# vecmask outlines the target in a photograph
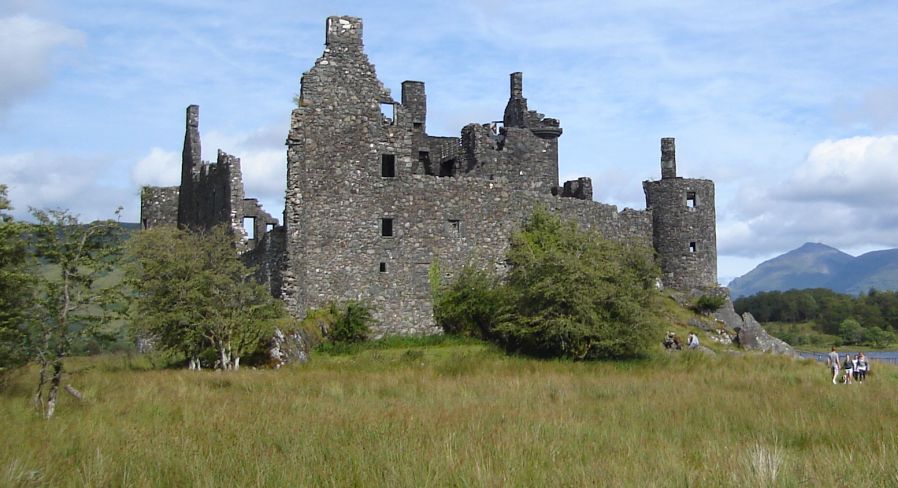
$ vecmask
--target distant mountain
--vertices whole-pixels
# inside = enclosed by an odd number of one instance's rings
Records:
[[[874,288],[881,290],[898,290],[898,249],[876,251],[854,257],[835,248],[819,243],[807,243],[799,248],[762,263],[745,275],[731,281],[728,286],[733,297],[745,296],[765,291],[811,288],[829,288],[836,292],[856,294]]]

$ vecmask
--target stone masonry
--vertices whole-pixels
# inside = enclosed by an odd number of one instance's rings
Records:
[[[433,320],[429,271],[438,268],[447,281],[465,264],[502,269],[509,239],[538,205],[613,239],[655,246],[666,286],[685,289],[716,287],[716,248],[713,181],[677,178],[672,138],[662,140],[662,180],[644,182],[648,209],[639,211],[593,202],[592,181],[584,177],[558,185],[558,140],[562,133],[559,121],[529,109],[523,94],[523,74],[511,73],[509,98],[501,121],[466,125],[458,138],[426,134],[426,93],[423,81],[403,81],[400,102],[381,84],[363,48],[361,19],[350,17],[329,17],[326,23],[325,50],[302,78],[298,107],[293,110],[287,142],[287,177],[284,225],[259,227],[244,259],[259,268],[258,275],[297,317],[332,300],[362,300],[373,304],[377,335],[438,332]],[[145,226],[173,221],[193,228],[226,222],[241,236],[242,219],[250,214],[270,225],[273,219],[243,197],[239,160],[220,152],[218,164],[199,163],[198,108],[188,107],[182,182],[174,219],[170,189],[145,189]]]

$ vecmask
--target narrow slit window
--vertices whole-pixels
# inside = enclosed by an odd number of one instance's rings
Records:
[[[380,262],[379,267],[379,272],[384,273],[386,272],[386,263],[384,262]]]
[[[460,237],[461,233],[461,229],[460,220],[454,219],[448,219],[448,227],[450,235],[454,237]]]
[[[423,124],[419,122],[414,122],[413,124],[413,128],[416,129],[421,129],[423,126]]]
[[[393,236],[393,218],[381,218],[381,235],[385,237],[389,237]]]
[[[696,246],[696,242],[690,242],[689,245],[689,252],[691,253],[695,253],[697,248]]]
[[[387,177],[392,178],[396,176],[395,159],[395,155],[391,154],[382,154],[382,177]]]
[[[395,122],[395,104],[386,102],[380,102],[380,109],[385,122],[391,125]]]
[[[696,199],[696,193],[694,192],[687,192],[686,197],[686,204],[688,208],[695,208],[697,200]]]
[[[256,238],[255,231],[255,217],[243,217],[243,227],[248,239],[253,240]]]

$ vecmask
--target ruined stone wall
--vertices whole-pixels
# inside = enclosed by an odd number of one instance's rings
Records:
[[[662,179],[658,181],[647,181],[643,183],[647,208],[653,212],[653,242],[659,257],[664,286],[684,290],[699,289],[717,286],[716,212],[714,182],[709,180],[676,177],[675,142],[673,138],[663,138],[661,142],[662,154],[661,161]]]
[[[283,294],[283,276],[286,263],[286,229],[282,226],[278,226],[262,235],[254,247],[240,256],[247,266],[255,268],[255,276],[258,282],[267,286],[274,298],[281,298]]]
[[[477,178],[442,178],[431,176],[401,175],[391,179],[356,173],[343,182],[351,191],[309,203],[311,212],[306,213],[303,261],[307,268],[302,282],[304,301],[302,308],[320,306],[332,299],[362,299],[374,304],[378,334],[435,333],[428,274],[431,264],[436,263],[449,278],[468,262],[488,269],[503,264],[510,234],[518,229],[538,205],[611,238],[651,245],[651,214],[627,209],[619,213],[614,206],[534,192],[523,192],[509,185]],[[382,219],[391,219],[391,235],[384,236]]]
[[[141,188],[141,228],[146,229],[163,225],[177,225],[179,191],[179,187],[159,187],[145,186]]]

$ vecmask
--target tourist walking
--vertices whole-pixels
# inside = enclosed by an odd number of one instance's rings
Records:
[[[853,363],[850,354],[846,354],[845,359],[842,365],[844,372],[844,384],[852,384],[853,368]]]
[[[839,356],[837,352],[835,347],[832,347],[831,351],[828,355],[827,361],[830,367],[832,374],[832,383],[837,385],[837,379],[839,371]]]
[[[856,373],[858,382],[863,383],[865,379],[867,371],[869,370],[869,364],[863,352],[858,354],[857,361],[856,365],[857,365]]]

